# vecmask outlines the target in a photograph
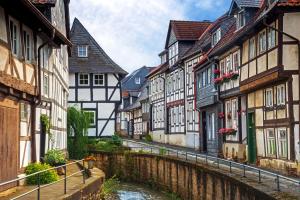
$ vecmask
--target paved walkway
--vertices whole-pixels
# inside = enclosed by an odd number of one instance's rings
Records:
[[[161,148],[164,148],[164,154],[182,159],[207,165],[214,170],[222,171],[224,173],[228,175],[236,178],[250,185],[267,192],[276,196],[281,197],[281,199],[286,199],[284,195],[290,195],[296,197],[293,199],[300,199],[300,179],[291,178],[280,175],[277,176],[275,173],[267,171],[262,169],[225,160],[221,159],[218,160],[217,157],[209,156],[207,158],[205,154],[201,154],[197,151],[193,149],[175,146],[153,142],[146,142],[135,140],[128,139],[124,139],[123,144],[136,150],[137,151],[141,150],[151,152],[155,154],[161,153]],[[279,178],[279,186],[280,192],[278,192],[278,176]],[[292,180],[296,182],[292,182]]]
[[[40,199],[43,200],[58,200],[63,198],[64,194],[64,180],[61,180],[61,181],[52,185],[47,187],[41,188],[40,193]],[[83,186],[83,178],[82,173],[79,173],[67,179],[67,194],[73,193],[75,191],[79,189]],[[13,199],[18,196],[25,193],[30,191],[36,189],[36,186],[19,186],[18,188],[17,186],[17,191],[5,197],[0,197],[0,200],[8,200]],[[71,165],[67,166],[67,176],[80,171],[80,169],[77,164],[73,164],[75,165]],[[24,200],[33,200],[38,199],[37,196],[37,191],[35,191],[31,193],[17,199]],[[95,180],[95,177],[91,177],[85,180],[85,184],[89,184]],[[62,179],[65,176],[61,176]]]

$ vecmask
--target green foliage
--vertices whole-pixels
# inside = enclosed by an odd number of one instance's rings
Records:
[[[113,135],[109,141],[110,143],[115,145],[120,146],[122,145],[122,139],[117,135]]]
[[[181,198],[176,194],[172,192],[168,192],[167,194],[166,192],[166,197],[170,200],[181,200]]]
[[[90,119],[89,115],[85,112],[74,107],[69,107],[67,113],[67,122],[68,144],[68,151],[71,159],[80,159],[84,158],[87,154],[87,145],[88,141],[87,132],[90,125]]]
[[[167,151],[165,148],[159,148],[159,155],[166,155]]]
[[[153,140],[151,135],[149,134],[148,133],[145,137],[145,141],[148,142],[152,142]]]
[[[45,114],[41,114],[40,118],[41,124],[44,129],[48,135],[49,141],[53,142],[54,138],[53,139],[53,134],[51,134],[50,128],[51,130],[51,125],[50,118]]]
[[[58,180],[59,178],[56,171],[54,170],[50,170],[48,171],[43,172],[39,175],[40,179],[40,184],[46,184],[54,182]],[[26,175],[28,175],[51,168],[51,166],[47,164],[37,163],[33,163],[29,165],[28,165],[25,170]],[[29,185],[37,185],[38,183],[38,175],[33,175],[33,176],[26,178],[26,183]]]
[[[106,180],[101,187],[100,198],[101,199],[106,199],[111,195],[115,193],[116,193],[119,188],[120,181],[119,183],[119,180],[115,177],[117,176],[113,176],[112,178]]]
[[[103,151],[108,152],[122,151],[126,149],[126,147],[123,147],[122,144],[122,140],[119,136],[115,135],[110,138],[93,139],[89,139],[88,144],[89,150]]]
[[[64,165],[66,163],[66,159],[64,153],[60,150],[52,149],[54,150],[49,150],[45,155],[44,159],[45,163],[50,164],[48,165],[55,166]]]

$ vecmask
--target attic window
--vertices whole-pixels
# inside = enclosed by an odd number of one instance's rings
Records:
[[[243,27],[245,24],[245,14],[244,10],[241,10],[237,15],[237,25],[238,29]]]
[[[78,57],[88,57],[88,48],[86,47],[89,47],[85,45],[82,45],[78,46]]]
[[[221,38],[221,29],[220,28],[212,34],[212,46],[214,46],[218,43]]]
[[[136,77],[135,80],[135,84],[140,84],[140,77]]]

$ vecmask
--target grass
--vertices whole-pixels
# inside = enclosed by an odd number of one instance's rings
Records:
[[[120,181],[115,177],[117,176],[113,176],[112,178],[105,180],[105,181],[101,187],[100,198],[102,200],[102,199],[104,200],[111,196],[112,194],[116,193],[120,186]]]

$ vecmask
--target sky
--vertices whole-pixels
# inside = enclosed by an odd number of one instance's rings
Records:
[[[158,54],[163,50],[170,20],[195,20],[199,21],[204,20],[214,20],[226,12],[230,6],[231,0],[73,0],[70,4],[70,8],[71,24],[76,16],[104,50],[117,64],[130,73],[136,69],[143,66],[157,66],[160,62]]]

